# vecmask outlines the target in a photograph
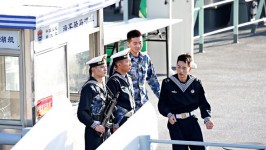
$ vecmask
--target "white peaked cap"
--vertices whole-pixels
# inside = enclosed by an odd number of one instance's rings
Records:
[[[85,63],[91,66],[90,67],[98,66],[104,64],[106,62],[107,54],[103,54],[105,55],[98,56],[93,58],[87,62]]]
[[[120,60],[125,59],[129,57],[129,55],[128,55],[130,51],[130,48],[128,48],[122,51],[120,51],[116,53],[111,56],[111,59],[113,59],[113,62]]]

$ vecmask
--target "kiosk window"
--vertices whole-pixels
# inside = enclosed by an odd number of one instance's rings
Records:
[[[20,101],[19,79],[19,57],[5,56],[0,56],[0,119],[11,119],[16,120],[20,119]]]
[[[5,75],[6,79],[6,90],[19,91],[19,58],[17,57],[12,57],[6,56],[5,59],[5,69],[6,77]]]
[[[69,66],[70,66],[69,70],[70,74],[69,73],[70,83],[70,93],[78,93],[81,88],[85,82],[86,80],[87,82],[89,71],[89,66],[85,64],[89,59],[89,51],[85,51],[83,52],[77,53],[74,55],[70,55],[69,60]]]
[[[89,51],[87,50],[88,51],[84,51],[77,53],[72,54],[74,55],[69,55],[69,82],[70,98],[71,102],[74,102],[79,101],[79,93],[81,89],[81,88],[88,79],[89,75],[89,66],[85,64],[89,59]]]

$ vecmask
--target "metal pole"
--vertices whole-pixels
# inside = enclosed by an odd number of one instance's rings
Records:
[[[256,16],[255,19],[256,20],[260,19],[260,17],[262,13],[263,5],[264,7],[265,3],[266,0],[260,0],[259,3]],[[251,33],[255,33],[256,31],[256,30],[258,23],[257,23],[253,25],[251,31]],[[266,7],[264,8],[265,10],[266,12]]]
[[[194,12],[194,25],[193,25],[194,27],[199,13],[199,9],[198,9],[200,5],[200,0],[196,0]]]
[[[144,136],[139,136],[139,138],[140,150],[150,150],[150,135],[142,135]]]
[[[203,52],[204,40],[203,33],[204,35],[204,7],[203,9],[204,5],[204,0],[200,0],[200,4],[199,17],[199,37],[200,35],[199,42],[199,52],[201,53]]]
[[[128,23],[128,0],[123,0],[123,10],[124,8],[123,13],[123,19],[125,23]]]
[[[234,37],[234,43],[238,43],[238,24],[239,16],[238,18],[239,12],[239,0],[234,0],[233,7],[234,5],[233,14],[233,19],[234,31],[233,29],[234,34],[233,39]]]
[[[169,45],[168,40],[168,29],[169,28],[165,27],[165,31],[166,35],[165,34],[166,38],[166,65],[167,77],[169,77],[169,69],[170,71],[169,65],[170,61],[169,63],[169,48],[167,47],[169,47],[168,43]]]

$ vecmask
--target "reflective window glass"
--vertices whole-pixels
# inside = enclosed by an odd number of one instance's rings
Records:
[[[19,71],[19,57],[7,56],[0,56],[0,119],[6,119],[19,120],[20,118],[20,100]]]

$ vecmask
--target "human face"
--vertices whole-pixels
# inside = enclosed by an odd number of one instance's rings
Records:
[[[142,48],[142,36],[133,38],[128,42],[127,43],[128,47],[131,49],[131,53],[134,55],[138,55],[138,54]]]
[[[186,82],[187,78],[187,76],[189,72],[191,69],[191,67],[186,63],[182,61],[178,61],[177,65],[176,66],[176,70],[178,77],[178,79],[182,82]]]
[[[95,78],[96,77],[101,78],[106,76],[107,74],[107,66],[106,61],[105,63],[99,66],[96,66],[92,68],[92,72]]]
[[[117,63],[118,67],[118,70],[117,71],[124,75],[128,72],[130,71],[132,65],[130,57],[129,57],[126,59],[121,60]]]

